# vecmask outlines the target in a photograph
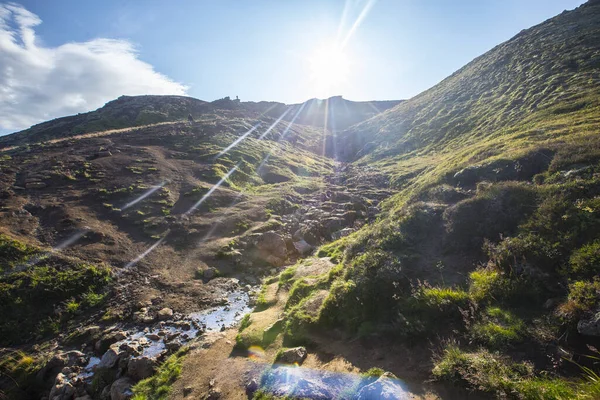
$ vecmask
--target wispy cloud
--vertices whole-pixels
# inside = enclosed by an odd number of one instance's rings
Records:
[[[153,66],[139,59],[137,51],[129,41],[99,38],[85,42],[73,42],[54,47],[40,45],[34,28],[42,22],[40,18],[20,5],[13,3],[0,3],[0,130],[18,130],[48,119],[94,109],[121,95],[158,94],[186,94],[187,87],[154,70]]]

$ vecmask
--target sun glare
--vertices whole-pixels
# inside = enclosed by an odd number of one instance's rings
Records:
[[[328,97],[332,95],[339,94],[334,92],[341,90],[348,79],[349,71],[350,61],[345,52],[338,45],[332,44],[329,44],[318,47],[309,59],[311,79],[315,92],[321,97]]]

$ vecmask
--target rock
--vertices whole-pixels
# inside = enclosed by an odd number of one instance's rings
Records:
[[[588,319],[583,319],[578,322],[577,327],[578,332],[583,335],[600,337],[600,311],[596,315]]]
[[[120,350],[114,347],[111,347],[105,352],[97,366],[97,368],[110,368],[114,367],[117,363],[122,353]]]
[[[181,329],[186,331],[191,329],[191,323],[188,321],[179,321],[174,325]]]
[[[127,370],[127,374],[136,380],[141,380],[149,377],[153,375],[155,370],[156,364],[156,360],[143,356],[145,357],[134,358],[130,359],[128,363]]]
[[[110,395],[111,385],[107,385],[109,386],[105,386],[100,395],[100,399],[103,400],[110,400]]]
[[[216,271],[215,268],[208,268],[203,271],[203,278],[207,280],[213,279],[216,275]]]
[[[304,240],[302,238],[302,240],[295,242],[293,242],[294,248],[302,255],[306,255],[310,253],[312,251],[313,247]]]
[[[156,318],[153,315],[149,314],[147,308],[143,308],[139,311],[133,314],[133,318],[134,322],[143,323],[148,324],[154,322]]]
[[[250,399],[255,392],[258,390],[259,386],[258,381],[254,378],[249,381],[248,382],[245,387],[246,393],[247,394]]]
[[[220,398],[221,396],[221,390],[218,388],[214,387],[209,389],[207,399],[210,400],[216,400]]]
[[[173,315],[173,310],[169,308],[164,308],[158,311],[158,319],[162,321],[165,320],[170,319]]]
[[[126,338],[126,334],[122,330],[117,332],[110,332],[105,334],[101,339],[97,341],[95,345],[95,349],[98,354],[104,354],[109,347],[113,344],[117,342]]]
[[[154,333],[151,333],[145,336],[150,340],[155,341],[161,340],[159,335]]]
[[[100,150],[102,151],[98,151],[96,155],[97,155],[98,158],[103,157],[113,156],[112,155],[112,153],[110,151],[106,150]]]
[[[31,183],[26,183],[25,186],[26,189],[38,189],[47,187],[47,184],[43,182],[29,182]]]
[[[356,400],[378,400],[382,399],[391,400],[400,400],[407,399],[406,393],[390,373],[385,373],[374,382],[362,388],[357,395]]]
[[[193,387],[189,386],[187,386],[183,388],[183,396],[186,397],[193,393]]]
[[[283,237],[277,233],[273,231],[262,233],[257,239],[256,245],[259,250],[280,259],[286,260],[287,256],[287,249],[285,241]]]
[[[165,344],[166,349],[173,352],[178,350],[180,349],[182,345],[180,342],[176,341],[172,341]]]
[[[78,397],[77,397],[73,400],[93,400],[91,396],[88,394],[86,394],[86,395]]]
[[[115,381],[112,385],[110,391],[111,400],[130,400],[133,396],[132,388],[135,383],[128,377],[124,377]]]
[[[270,254],[265,257],[263,257],[264,261],[266,261],[268,264],[279,267],[285,265],[285,259],[280,258]]]
[[[336,240],[342,237],[348,236],[349,234],[353,232],[353,229],[349,228],[345,228],[341,230],[333,233],[332,232],[331,236],[333,240]]]
[[[72,384],[68,382],[66,376],[60,372],[56,377],[53,385],[49,395],[49,400],[56,400],[71,399],[74,395],[76,391]]]
[[[285,364],[294,364],[301,365],[307,356],[307,350],[303,346],[299,347],[292,348],[285,350],[278,355],[275,362]]]

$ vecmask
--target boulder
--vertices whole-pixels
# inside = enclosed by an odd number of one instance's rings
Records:
[[[299,240],[301,241],[293,242],[293,244],[295,249],[302,255],[306,255],[310,253],[313,249],[313,247],[308,243],[304,240]]]
[[[111,400],[128,400],[133,397],[133,393],[132,388],[135,382],[128,377],[124,377],[115,381],[112,385],[110,391]]]
[[[207,280],[213,279],[216,275],[216,271],[215,268],[208,268],[203,271],[203,278]]]
[[[130,359],[128,363],[127,370],[127,374],[131,377],[136,380],[141,380],[149,377],[153,375],[155,371],[156,364],[156,360],[143,356],[145,357],[134,358]]]
[[[394,378],[394,376],[389,373],[385,373],[374,382],[363,387],[358,393],[356,397],[357,400],[402,400],[408,398],[407,394],[400,385]]]
[[[266,252],[273,256],[284,260],[287,256],[287,249],[285,241],[283,237],[277,233],[273,231],[262,233],[257,239],[256,245],[259,250]]]
[[[95,349],[98,354],[104,354],[109,347],[113,344],[117,342],[126,338],[125,332],[121,331],[115,332],[109,332],[102,336],[102,338],[95,343]]]
[[[71,399],[75,395],[76,391],[72,384],[68,382],[65,375],[60,372],[56,377],[53,385],[49,395],[49,400],[56,400]]]
[[[304,347],[300,346],[300,347],[291,348],[283,351],[277,355],[275,362],[285,364],[294,364],[301,365],[307,356],[307,351]]]
[[[158,311],[158,319],[162,321],[169,319],[173,316],[173,310],[169,308],[164,308]]]
[[[97,368],[111,368],[115,366],[119,360],[120,356],[123,354],[119,349],[115,347],[111,347],[105,352],[97,366]]]
[[[578,332],[583,335],[590,336],[600,337],[600,311],[592,317],[588,319],[583,319],[578,322],[577,327]]]

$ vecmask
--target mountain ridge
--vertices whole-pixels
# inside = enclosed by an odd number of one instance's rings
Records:
[[[395,398],[439,398],[592,399],[600,397],[597,361],[600,329],[600,1],[595,0],[526,30],[477,58],[429,90],[377,114],[367,103],[355,105],[364,121],[347,118],[345,130],[331,122],[330,115],[343,116],[341,99],[313,100],[287,108],[279,103],[240,103],[225,97],[212,106],[190,100],[199,110],[192,124],[181,106],[175,120],[75,136],[59,127],[50,136],[61,140],[23,142],[0,153],[0,314],[0,383],[0,389],[23,398],[73,390],[94,396],[123,387],[149,399],[158,389],[176,399],[194,397],[251,398],[358,398],[392,393]],[[197,314],[236,309],[240,302],[255,308],[242,318],[217,315],[217,328],[191,334]],[[100,356],[105,364],[94,372],[93,385],[69,376],[87,371],[68,356],[75,347],[86,362]],[[135,359],[157,346],[161,355],[148,357],[147,380],[140,380]],[[70,368],[65,375],[52,363],[44,362],[56,355]],[[297,363],[291,374],[281,361]]]

